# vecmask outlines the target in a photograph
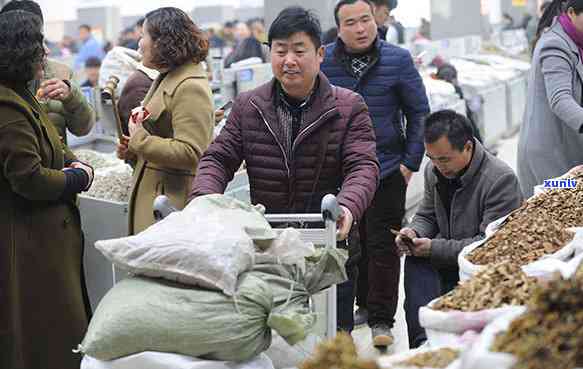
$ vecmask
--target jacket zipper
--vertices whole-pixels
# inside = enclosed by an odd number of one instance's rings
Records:
[[[303,134],[310,130],[312,127],[321,121],[325,118],[328,118],[329,113],[330,113],[337,110],[337,108],[335,107],[330,109],[323,114],[315,121],[307,126],[304,130],[300,131],[298,135],[294,141],[292,147],[292,155],[295,150],[297,143]]]
[[[288,159],[284,149],[282,145],[270,126],[265,118],[263,113],[262,112],[252,100],[250,100],[250,104],[253,105],[260,115],[264,123],[274,138],[280,148],[281,151],[283,155],[288,177],[291,181],[291,171],[289,165]]]

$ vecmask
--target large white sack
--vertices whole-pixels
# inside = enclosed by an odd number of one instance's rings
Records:
[[[135,236],[96,242],[95,247],[116,266],[133,274],[151,277],[159,277],[185,284],[220,290],[229,295],[234,294],[238,276],[253,267],[255,250],[253,240],[275,239],[276,235],[262,213],[252,206],[224,195],[209,195],[196,198],[182,211],[174,213]]]
[[[172,353],[152,352],[144,352],[111,361],[102,361],[88,356],[84,356],[80,369],[274,369],[273,363],[265,354],[261,354],[256,358],[244,363],[240,363],[220,361],[201,360],[187,356]]]
[[[513,310],[513,306],[507,306],[494,309],[488,309],[472,312],[458,311],[460,310],[445,311],[435,310],[431,308],[439,299],[439,298],[432,301],[426,306],[420,308],[419,313],[419,317],[420,325],[428,331],[434,331],[458,334],[462,334],[468,331],[473,331],[480,332],[484,327],[497,318]]]
[[[516,362],[516,358],[507,353],[492,352],[490,349],[497,335],[502,332],[506,331],[514,319],[526,312],[526,307],[516,307],[499,317],[487,326],[471,348],[462,353],[461,361],[463,369],[511,369]]]
[[[522,266],[523,271],[529,276],[545,279],[552,278],[547,272],[548,269],[544,261],[551,260],[567,261],[574,257],[575,254],[583,251],[583,228],[570,228],[575,234],[572,241],[556,252],[545,256],[535,262]],[[481,246],[495,234],[494,231],[490,236],[475,242],[469,245],[463,249],[458,256],[459,275],[462,282],[469,279],[483,269],[487,265],[477,265],[470,262],[466,257],[473,251]]]

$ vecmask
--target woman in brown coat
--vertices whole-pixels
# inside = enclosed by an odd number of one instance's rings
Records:
[[[118,156],[123,159],[136,160],[132,193],[130,199],[130,211],[129,224],[130,234],[137,234],[152,224],[154,220],[152,207],[154,199],[161,194],[167,195],[175,207],[182,209],[186,203],[189,189],[200,158],[211,142],[214,124],[212,95],[205,70],[201,64],[208,52],[208,42],[202,32],[184,12],[176,8],[168,7],[158,9],[146,15],[144,25],[144,35],[140,42],[144,66],[158,70],[161,74],[153,83],[141,107],[131,115],[129,125],[130,137],[123,140],[118,147]]]
[[[56,129],[39,103],[27,88],[27,83],[41,75],[46,58],[40,18],[29,12],[17,10],[0,14],[0,298],[0,368],[21,369],[55,368],[62,369],[79,369],[81,355],[72,353],[82,339],[89,321],[85,288],[82,282],[82,236],[79,213],[75,201],[76,194],[85,190],[90,186],[93,175],[91,168],[79,162],[62,142]]]

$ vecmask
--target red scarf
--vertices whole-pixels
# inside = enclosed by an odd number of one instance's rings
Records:
[[[583,60],[583,32],[579,31],[575,26],[567,14],[564,13],[559,16],[558,20],[562,27],[565,32],[579,48],[580,56]]]

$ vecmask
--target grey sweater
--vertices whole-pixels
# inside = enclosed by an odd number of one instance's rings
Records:
[[[488,153],[478,141],[474,140],[474,152],[472,160],[467,170],[461,177],[461,186],[455,193],[451,202],[451,213],[449,219],[436,187],[438,180],[433,164],[429,163],[426,167],[424,175],[425,181],[425,191],[423,200],[414,218],[411,226],[419,236],[432,239],[430,261],[437,268],[455,269],[457,265],[457,256],[464,247],[483,238],[486,227],[491,222],[507,214],[521,205],[523,198],[518,180],[512,169],[502,161]]]

